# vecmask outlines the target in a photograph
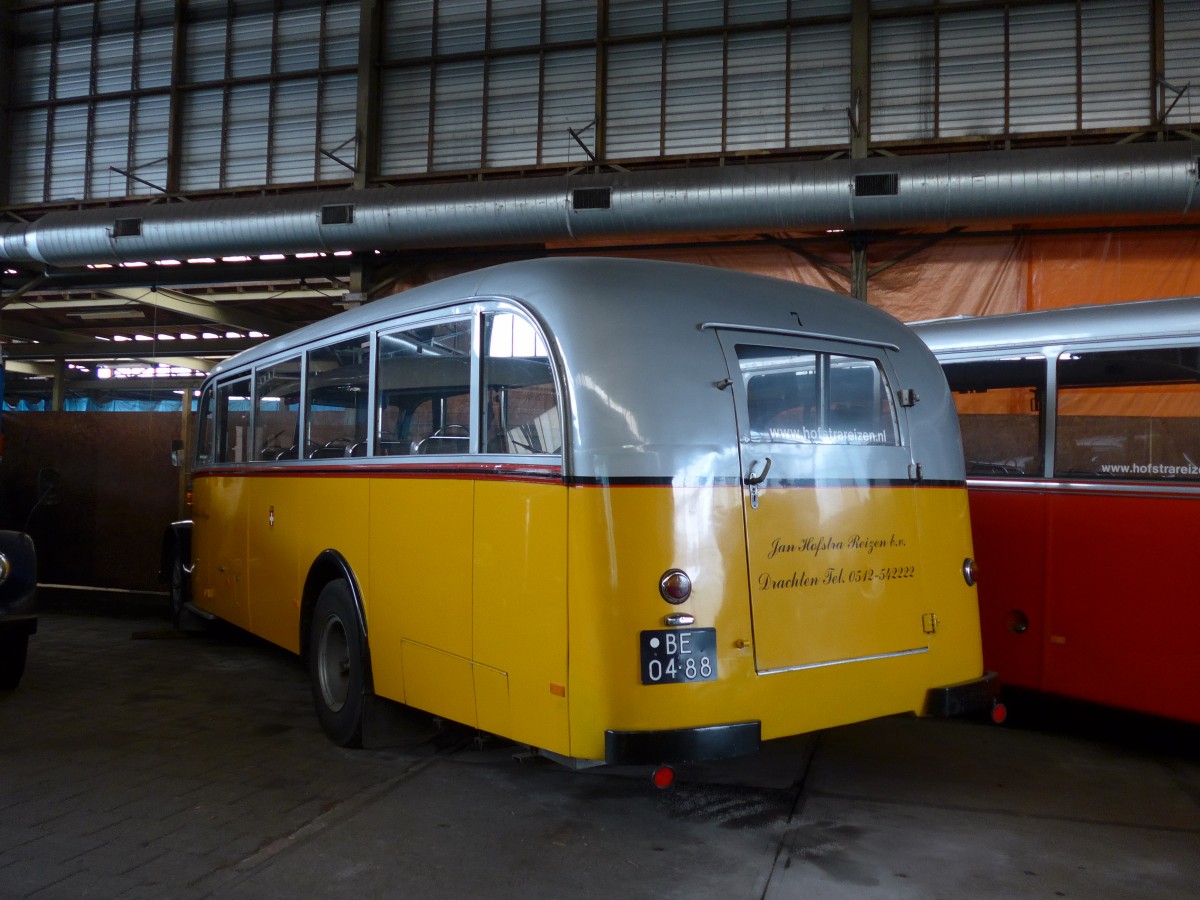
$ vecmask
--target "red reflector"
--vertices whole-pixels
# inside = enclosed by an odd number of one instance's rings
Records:
[[[675,771],[669,766],[661,766],[654,771],[652,778],[653,784],[660,789],[665,789],[669,787],[673,784],[675,777]]]
[[[668,603],[677,604],[685,602],[690,596],[692,589],[692,581],[686,573],[678,569],[671,569],[664,573],[660,580],[660,594]]]
[[[991,713],[991,718],[994,723],[998,725],[1003,724],[1007,718],[1007,706],[1003,703],[998,702],[993,705]]]

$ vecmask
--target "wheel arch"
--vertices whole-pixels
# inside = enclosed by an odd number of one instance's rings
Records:
[[[317,556],[309,569],[301,595],[301,610],[299,627],[300,653],[301,659],[308,663],[310,652],[310,636],[313,612],[322,589],[331,581],[342,580],[348,584],[356,614],[358,631],[361,644],[365,687],[368,692],[373,692],[373,679],[364,603],[360,585],[348,561],[336,550],[326,549]]]
[[[180,520],[168,525],[163,534],[161,547],[159,576],[162,583],[169,583],[171,576],[171,569],[177,560],[182,561],[186,572],[190,572],[193,523],[191,520]]]

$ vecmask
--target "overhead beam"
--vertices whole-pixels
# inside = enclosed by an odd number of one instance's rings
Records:
[[[136,351],[152,349],[142,342],[128,344],[97,342],[80,353],[81,344],[8,344],[0,348],[6,368],[10,371],[24,372],[28,374],[45,374],[41,371],[27,371],[26,367],[45,366],[52,374],[56,365],[69,362],[107,363],[111,366],[130,365],[144,365],[154,367],[161,365],[190,369],[201,372],[210,372],[219,360],[159,352],[142,353]],[[102,348],[107,348],[108,352],[102,352]]]
[[[66,343],[15,343],[4,345],[3,354],[6,359],[47,359],[64,358],[70,361],[132,359],[147,359],[162,360],[171,356],[192,360],[202,357],[225,358],[257,345],[260,341],[248,339],[200,339],[181,341],[143,342],[145,341],[119,342],[90,339],[85,341]]]
[[[129,301],[111,296],[110,291],[92,288],[88,295],[72,294],[60,294],[56,300],[44,293],[34,299],[16,301],[4,305],[4,312],[63,310],[69,315],[72,311],[103,310],[134,310],[140,318],[145,315],[145,310],[133,308]],[[327,290],[311,287],[280,288],[253,290],[240,289],[235,291],[206,290],[202,297],[196,298],[206,302],[222,303],[251,302],[271,300],[302,301],[322,299],[339,302],[343,295],[341,290],[334,294]]]
[[[5,359],[4,370],[9,373],[41,377],[54,377],[56,370],[55,364],[50,363],[40,363]]]
[[[0,335],[17,339],[23,341],[31,341],[48,344],[79,344],[90,343],[94,341],[92,337],[15,321],[9,316],[0,317]],[[4,347],[6,355],[9,348]]]
[[[136,358],[136,361],[148,363],[152,365],[166,365],[174,367],[191,369],[195,371],[208,372],[217,364],[214,360],[191,357],[173,356],[153,356],[155,357]]]
[[[6,307],[27,293],[40,287],[45,284],[45,278],[41,276],[36,276],[23,284],[14,290],[0,297],[0,308]]]
[[[227,339],[178,342],[127,342],[101,341],[85,336],[6,320],[0,320],[0,334],[19,339],[22,343],[5,344],[0,351],[10,366],[31,365],[17,360],[51,360],[126,361],[151,365],[164,364],[206,372],[213,368],[214,361],[197,356],[179,355],[180,350],[197,350],[223,359],[259,343],[251,339],[231,340]],[[46,374],[39,371],[25,374]]]
[[[252,330],[271,335],[278,335],[292,331],[297,326],[241,309],[222,305],[177,291],[162,288],[146,290],[123,288],[105,288],[104,293],[117,298],[172,311],[198,319],[240,330]]]
[[[145,289],[155,285],[187,286],[192,287],[210,285],[292,283],[306,279],[336,282],[347,277],[354,258],[327,256],[316,259],[253,260],[245,263],[224,262],[209,264],[156,265],[132,268],[120,266],[104,269],[73,267],[47,267],[44,271],[45,284],[50,287],[97,289],[103,287],[140,287]]]

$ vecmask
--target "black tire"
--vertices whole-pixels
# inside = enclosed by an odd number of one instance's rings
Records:
[[[28,643],[28,635],[23,633],[15,635],[0,636],[0,690],[11,690],[17,688],[22,678],[26,662]]]
[[[340,746],[361,747],[364,710],[366,701],[363,645],[364,641],[350,587],[343,579],[326,584],[318,597],[311,622],[309,648],[309,676],[316,713],[322,728],[331,741]]]
[[[183,627],[183,621],[185,610],[185,604],[189,599],[189,580],[185,571],[182,558],[176,552],[172,561],[170,576],[170,592],[174,624],[177,629]]]

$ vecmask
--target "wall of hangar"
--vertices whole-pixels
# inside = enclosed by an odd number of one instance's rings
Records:
[[[1189,0],[618,0],[98,0],[14,0],[7,18],[13,49],[7,104],[11,143],[6,201],[15,206],[320,183],[330,184],[581,165],[595,157],[618,163],[845,151],[853,124],[871,146],[904,146],[1144,129],[1187,129],[1200,115],[1192,86],[1200,84],[1200,23]],[[852,71],[855,33],[864,16],[870,29],[863,74]]]

